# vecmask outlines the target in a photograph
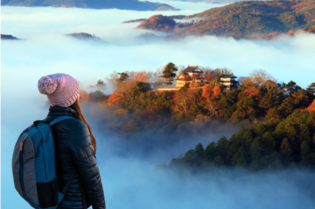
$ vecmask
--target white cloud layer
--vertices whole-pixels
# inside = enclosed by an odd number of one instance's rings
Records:
[[[103,78],[113,71],[138,70],[153,70],[171,61],[179,65],[197,65],[208,66],[212,68],[221,67],[226,67],[230,69],[238,76],[245,76],[255,69],[263,69],[270,73],[281,81],[287,82],[293,79],[300,85],[305,87],[314,81],[313,76],[314,69],[313,60],[315,53],[315,35],[299,33],[296,37],[282,36],[271,41],[259,40],[236,40],[232,38],[220,38],[211,36],[196,38],[195,37],[173,42],[145,42],[133,39],[147,30],[134,30],[138,23],[122,24],[121,22],[126,20],[147,17],[161,12],[140,12],[115,10],[91,10],[85,9],[2,7],[2,34],[10,34],[25,40],[16,42],[8,41],[2,41],[2,59],[3,77],[8,72],[17,71],[38,72],[37,76],[47,73],[60,72],[71,72],[74,67],[78,79],[94,79]],[[104,43],[91,43],[74,40],[63,35],[74,32],[85,32],[93,34],[103,39]],[[183,11],[167,11],[162,14],[182,14]],[[196,10],[188,11],[183,12],[193,14]],[[93,69],[93,73],[87,69]]]
[[[112,10],[94,10],[82,9],[1,7],[1,34],[11,34],[24,40],[17,41],[1,41],[1,110],[2,179],[2,208],[28,208],[26,204],[14,190],[11,169],[11,158],[14,145],[20,132],[35,120],[45,117],[48,109],[43,108],[46,98],[38,93],[37,82],[41,76],[54,73],[67,73],[78,79],[83,86],[95,84],[98,79],[103,79],[114,71],[120,72],[124,71],[153,70],[170,62],[180,65],[197,65],[213,67],[226,67],[232,70],[236,76],[246,76],[254,69],[264,69],[279,80],[287,82],[294,79],[302,88],[315,81],[314,61],[315,49],[315,36],[302,33],[294,37],[282,36],[271,41],[259,40],[235,40],[231,38],[220,38],[211,36],[195,38],[191,37],[180,41],[160,42],[145,42],[134,38],[145,30],[134,30],[137,24],[120,24],[126,20],[147,17],[162,12],[143,12]],[[154,208],[206,208],[211,207],[220,209],[227,208],[249,208],[253,209],[264,208],[313,208],[315,203],[306,193],[303,178],[315,182],[310,173],[270,174],[265,176],[244,174],[246,178],[239,177],[235,179],[215,176],[211,179],[193,178],[188,181],[183,181],[162,172],[152,175],[152,163],[134,159],[128,159],[110,155],[110,147],[105,144],[99,149],[98,158],[102,174],[108,208],[135,208],[139,209]],[[103,43],[79,41],[63,35],[71,32],[88,32],[104,39]],[[164,12],[161,14],[192,14],[198,11],[188,10]],[[100,144],[107,138],[96,133]]]

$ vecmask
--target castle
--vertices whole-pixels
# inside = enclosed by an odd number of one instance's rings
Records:
[[[220,84],[222,84],[226,90],[230,90],[235,89],[238,87],[238,81],[235,80],[237,77],[232,74],[234,73],[223,73],[220,77]]]
[[[176,84],[175,88],[180,88],[184,86],[185,84],[189,84],[192,87],[203,87],[207,82],[204,77],[203,74],[205,73],[197,66],[188,66],[185,70],[181,72],[175,80],[176,80]]]
[[[175,78],[176,83],[175,87],[164,87],[158,88],[155,90],[162,91],[174,91],[178,90],[183,87],[187,84],[189,84],[189,87],[194,88],[203,88],[205,84],[209,82],[205,79],[204,75],[204,71],[203,71],[197,66],[189,66],[179,74],[176,79]],[[219,84],[223,85],[224,89],[230,91],[228,90],[236,89],[238,86],[238,81],[235,80],[237,77],[232,74],[234,73],[224,73],[220,76],[219,80]]]

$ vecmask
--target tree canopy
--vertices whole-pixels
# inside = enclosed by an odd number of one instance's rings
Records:
[[[178,71],[178,70],[175,65],[176,64],[174,64],[170,62],[171,63],[168,63],[165,67],[163,71],[163,73],[161,77],[163,77],[165,80],[165,85],[172,85],[172,82],[176,76],[176,73],[174,72]]]
[[[197,137],[204,137],[210,134],[221,134],[227,131],[235,133],[230,140],[224,137],[204,148],[205,157],[198,158],[197,171],[209,165],[232,166],[241,166],[252,170],[271,169],[275,166],[286,168],[292,168],[296,165],[306,165],[311,166],[312,162],[314,131],[315,94],[313,90],[315,84],[310,84],[305,90],[293,81],[286,83],[278,83],[274,80],[260,78],[258,83],[252,85],[242,84],[236,89],[227,91],[218,82],[217,74],[223,71],[207,69],[209,82],[202,88],[192,88],[188,85],[176,91],[167,91],[163,92],[153,90],[156,78],[163,74],[162,70],[155,72],[124,72],[130,77],[118,84],[112,95],[105,95],[100,91],[90,92],[88,100],[97,103],[97,116],[102,118],[102,127],[112,135],[123,139],[136,149],[140,142],[153,146],[159,146],[163,148],[182,140],[193,140]],[[188,154],[195,158],[194,152],[189,150]],[[199,144],[198,149],[198,157],[202,151]],[[154,141],[154,143],[149,143],[148,139]],[[171,70],[176,65],[171,65]],[[194,162],[190,157],[189,162]],[[115,75],[109,77],[114,79]],[[239,128],[243,128],[238,133]],[[179,158],[177,162],[182,162]]]

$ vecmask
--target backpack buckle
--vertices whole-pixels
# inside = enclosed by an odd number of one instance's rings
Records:
[[[22,152],[23,146],[23,142],[21,142],[20,145],[20,152]]]
[[[28,129],[29,130],[34,126],[34,122]]]

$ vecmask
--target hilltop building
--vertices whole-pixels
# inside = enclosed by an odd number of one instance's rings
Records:
[[[184,85],[188,83],[191,86],[192,83],[194,87],[203,87],[206,82],[207,82],[204,77],[203,74],[205,73],[197,66],[188,66],[185,70],[181,72],[175,80],[176,80],[176,84],[175,88],[180,88],[184,86]]]
[[[189,66],[179,74],[176,79],[175,78],[176,83],[175,87],[160,87],[155,89],[158,91],[176,91],[183,87],[185,84],[189,84],[190,87],[195,88],[203,88],[205,84],[209,83],[208,82],[204,77],[204,72],[197,66]],[[234,73],[223,73],[220,77],[219,82],[223,85],[225,90],[228,90],[237,89],[238,87],[239,82],[234,79],[238,78],[232,74]]]
[[[234,73],[223,73],[220,77],[220,84],[222,84],[226,90],[230,90],[235,89],[238,87],[238,81],[235,80],[237,77],[232,74]]]

